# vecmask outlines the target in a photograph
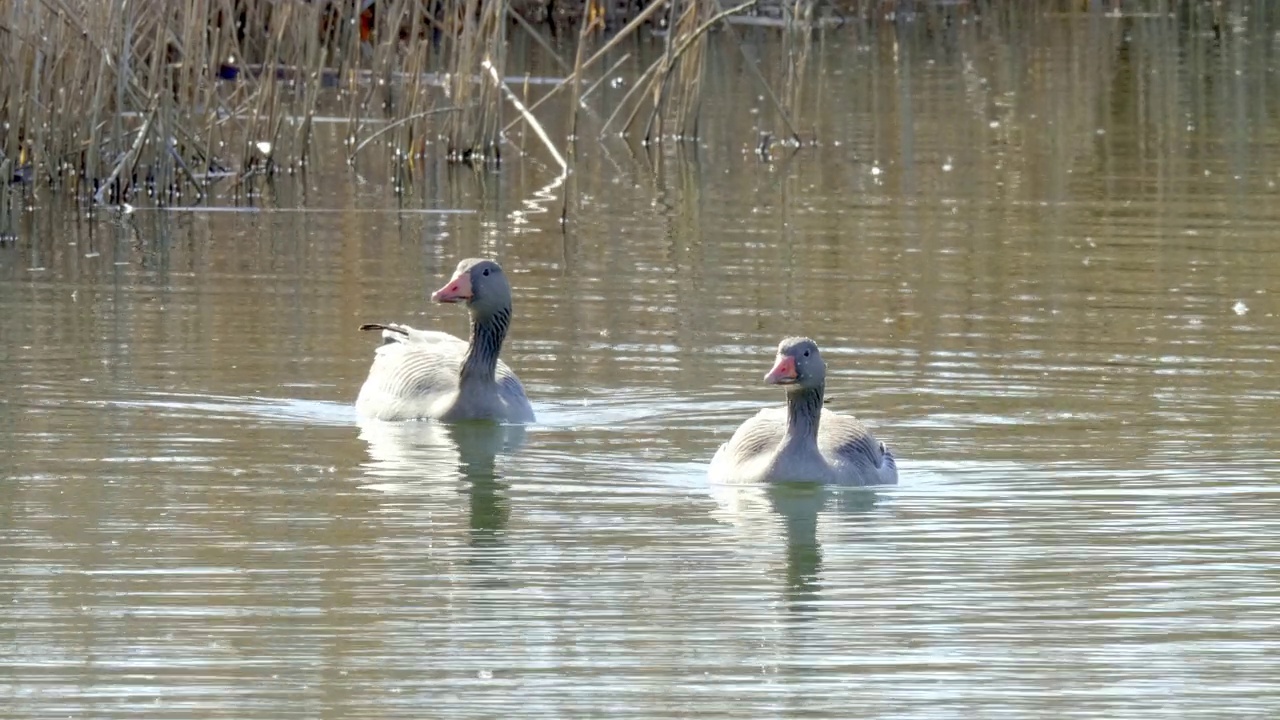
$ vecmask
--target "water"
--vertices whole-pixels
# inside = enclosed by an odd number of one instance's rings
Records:
[[[14,217],[16,238],[0,246],[0,667],[0,716],[15,718],[561,716],[878,717],[1272,717],[1280,706],[1280,572],[1276,355],[1280,141],[1269,122],[1276,83],[1270,35],[1248,23],[1220,42],[1177,19],[1037,17],[1012,30],[968,24],[835,33],[816,52],[805,127],[817,128],[822,148],[756,156],[757,130],[778,127],[739,60],[720,60],[703,142],[650,156],[613,139],[583,151],[565,233],[555,175],[537,155],[492,175],[433,170],[399,196],[377,163],[324,166],[255,200],[262,212],[74,213],[44,199]],[[358,423],[350,407],[376,343],[358,324],[391,319],[463,333],[465,312],[425,302],[461,256],[496,254],[512,276],[518,304],[507,356],[533,396],[540,421],[526,430]],[[863,417],[901,458],[902,485],[875,491],[709,487],[704,465],[742,419],[781,397],[759,382],[782,335],[812,334],[829,362],[831,407]],[[626,87],[599,91],[605,109]]]

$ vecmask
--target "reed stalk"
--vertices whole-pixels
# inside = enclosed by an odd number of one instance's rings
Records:
[[[8,167],[3,183],[17,177],[34,188],[73,193],[100,203],[126,203],[151,195],[160,204],[206,196],[214,182],[231,174],[237,193],[266,173],[303,168],[314,149],[317,116],[326,110],[347,115],[349,158],[378,146],[412,164],[438,142],[443,159],[472,163],[499,163],[505,132],[523,122],[563,171],[570,163],[587,99],[605,78],[635,61],[628,52],[597,77],[597,63],[665,11],[668,31],[661,57],[645,69],[600,130],[603,134],[622,118],[625,133],[646,109],[645,139],[696,136],[706,70],[707,32],[753,2],[725,9],[715,0],[650,1],[616,33],[593,49],[594,28],[584,18],[571,59],[560,57],[534,22],[518,14],[507,0],[377,0],[367,15],[368,0],[178,0],[152,3],[123,0],[28,0],[0,5],[0,163]],[[561,82],[522,101],[506,81],[509,27],[532,37],[566,73]],[[567,88],[572,113],[557,138],[538,108]],[[800,106],[806,41],[800,38],[801,61],[783,80],[788,107]],[[504,122],[509,102],[516,117]]]

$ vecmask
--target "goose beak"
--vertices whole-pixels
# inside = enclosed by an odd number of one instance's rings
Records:
[[[777,361],[769,373],[765,375],[764,380],[767,384],[783,385],[795,383],[797,379],[796,363],[794,358],[790,356],[781,356]]]
[[[473,294],[470,273],[464,272],[456,275],[443,287],[432,294],[431,299],[436,302],[451,303],[473,299]]]

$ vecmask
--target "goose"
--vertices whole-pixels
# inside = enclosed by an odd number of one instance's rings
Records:
[[[498,356],[511,319],[511,288],[499,264],[489,258],[462,259],[450,281],[430,296],[433,301],[443,303],[465,302],[470,312],[470,342],[440,331],[420,330],[401,324],[368,323],[360,326],[361,331],[381,330],[383,342],[376,350],[372,366],[355,402],[358,416],[388,421],[432,419],[448,422],[477,419],[516,423],[533,423],[535,416],[519,378]]]
[[[787,406],[764,409],[741,425],[727,442],[718,449],[710,464],[709,475],[717,482],[807,481],[856,486],[896,484],[898,479],[895,456],[855,417],[824,409],[825,366],[816,343],[809,338],[793,337],[780,341],[774,366],[764,377],[765,383],[785,386]]]

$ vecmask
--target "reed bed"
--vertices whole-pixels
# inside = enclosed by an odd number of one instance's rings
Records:
[[[187,0],[153,3],[118,0],[16,0],[0,5],[0,178],[112,205],[150,198],[159,203],[199,201],[216,182],[239,191],[276,172],[305,172],[318,117],[346,119],[349,157],[381,147],[402,164],[428,157],[475,165],[500,163],[504,151],[529,152],[512,141],[511,130],[522,123],[565,173],[571,160],[570,140],[579,137],[578,114],[601,80],[627,63],[639,79],[599,125],[601,134],[621,134],[650,143],[697,138],[711,32],[726,31],[739,46],[745,42],[730,19],[743,19],[761,0],[663,0],[623,3],[585,0],[569,19],[579,23],[572,62],[558,56],[564,78],[534,100],[515,91],[506,80],[509,35],[525,32],[548,49],[546,0]],[[815,28],[826,27],[810,2],[783,2],[779,19],[756,17],[752,24],[772,25],[791,37],[781,73],[771,69],[772,79],[744,54],[789,143],[802,142],[793,116],[806,100],[803,79]],[[607,68],[600,62],[647,27],[644,39],[661,45],[657,58],[642,66],[630,52]],[[538,111],[547,100],[563,93],[573,109],[568,127],[548,129]],[[576,5],[556,3],[559,13]]]

